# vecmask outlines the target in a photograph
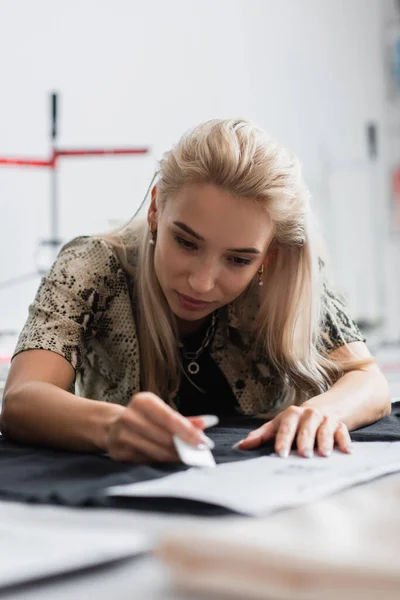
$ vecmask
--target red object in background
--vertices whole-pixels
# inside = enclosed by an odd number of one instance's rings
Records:
[[[126,155],[145,154],[149,152],[149,148],[145,148],[125,148],[103,149],[73,149],[55,150],[55,156],[85,156],[108,155]]]
[[[51,161],[33,159],[21,158],[12,158],[0,157],[0,165],[15,166],[19,166],[42,167],[51,167],[52,165]]]
[[[58,157],[64,156],[69,157],[101,156],[124,155],[134,155],[147,154],[150,148],[142,147],[136,148],[114,148],[92,149],[54,149],[52,156],[49,160],[45,160],[25,158],[18,158],[0,157],[0,165],[15,166],[40,167],[55,168]]]

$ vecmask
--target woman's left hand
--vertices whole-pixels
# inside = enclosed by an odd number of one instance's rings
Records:
[[[328,416],[314,406],[290,406],[272,420],[253,431],[243,440],[235,446],[241,450],[248,450],[253,449],[274,438],[275,438],[275,452],[283,458],[287,457],[295,440],[296,441],[298,453],[305,458],[311,458],[314,453],[314,446],[321,456],[330,456],[335,442],[343,453],[351,453],[351,439],[347,426],[332,416]]]

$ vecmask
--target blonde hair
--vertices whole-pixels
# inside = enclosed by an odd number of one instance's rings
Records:
[[[329,305],[324,301],[322,272],[317,248],[318,237],[309,203],[309,193],[304,183],[298,159],[250,121],[238,119],[216,119],[201,124],[184,135],[172,149],[163,155],[156,177],[156,202],[160,209],[186,183],[213,184],[236,197],[265,206],[275,224],[275,234],[270,249],[272,258],[264,273],[264,284],[262,288],[251,283],[232,305],[244,328],[251,329],[256,349],[265,355],[282,377],[286,396],[286,404],[301,403],[307,398],[327,390],[338,377],[361,362],[356,360],[345,364],[332,361],[319,346],[322,319],[329,310]],[[141,360],[141,380],[143,389],[154,392],[165,399],[178,387],[181,373],[175,317],[169,307],[157,279],[154,268],[154,247],[149,244],[150,235],[148,225],[134,219],[126,228],[135,232],[140,241],[136,279],[139,322],[138,331]],[[118,241],[118,234],[106,236],[114,243],[123,266],[129,271],[130,267]],[[248,312],[250,299],[257,299],[258,308],[251,327]]]

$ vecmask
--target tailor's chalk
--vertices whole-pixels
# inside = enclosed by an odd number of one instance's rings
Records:
[[[200,467],[216,467],[216,462],[209,448],[204,444],[199,448],[185,442],[182,439],[175,435],[173,438],[174,445],[182,462],[189,466]]]

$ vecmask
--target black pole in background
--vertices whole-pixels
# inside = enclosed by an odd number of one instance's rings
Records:
[[[47,242],[51,249],[52,260],[55,260],[61,242],[59,238],[59,218],[58,195],[58,163],[55,156],[55,151],[57,146],[58,130],[58,115],[59,101],[57,92],[52,92],[50,97],[51,103],[51,137],[52,157],[54,162],[53,167],[51,170],[51,189],[50,224],[50,238]]]
[[[58,98],[56,93],[53,92],[51,95],[51,118],[52,122],[51,133],[51,137],[54,144],[57,138],[57,102]]]
[[[378,127],[377,123],[369,120],[366,124],[366,138],[367,154],[369,162],[370,184],[370,207],[371,215],[374,221],[373,232],[374,230],[374,239],[370,241],[374,244],[374,263],[373,267],[375,274],[375,283],[377,287],[377,291],[378,309],[380,310],[379,325],[382,326],[384,319],[384,315],[387,308],[386,299],[385,260],[385,239],[384,232],[385,230],[383,200],[379,193],[379,181],[378,162],[379,150]]]

